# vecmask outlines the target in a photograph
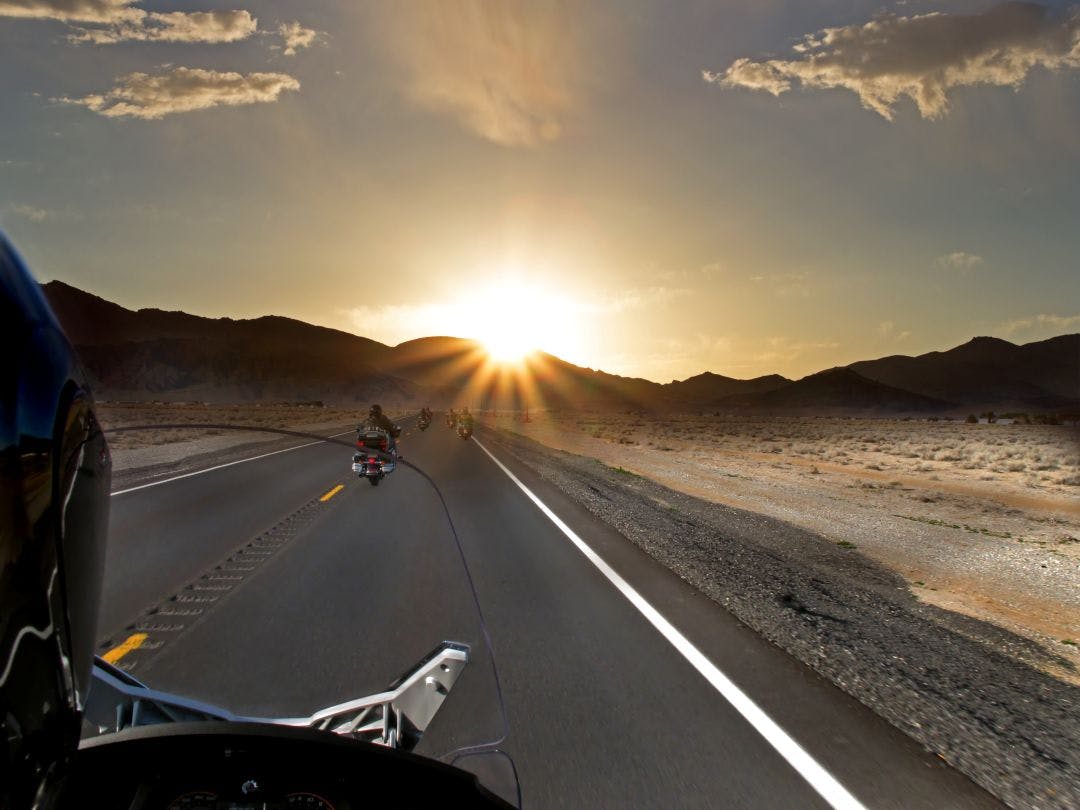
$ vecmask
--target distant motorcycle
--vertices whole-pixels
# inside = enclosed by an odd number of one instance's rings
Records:
[[[367,479],[372,486],[377,486],[382,479],[396,469],[398,454],[390,433],[380,428],[359,428],[357,440],[357,449],[353,457],[352,469],[359,477]]]
[[[473,424],[464,421],[458,424],[457,432],[458,436],[464,440],[468,440],[473,434]]]
[[[430,420],[426,415],[422,415],[418,418],[417,425],[421,431],[425,431],[430,425]]]

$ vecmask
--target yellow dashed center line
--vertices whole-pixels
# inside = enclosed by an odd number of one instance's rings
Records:
[[[144,633],[136,633],[127,638],[123,643],[111,649],[102,656],[104,660],[111,664],[116,664],[123,657],[130,652],[139,648],[148,638],[148,634]]]
[[[320,502],[325,502],[329,500],[344,488],[345,485],[339,484],[326,493],[320,497]]]

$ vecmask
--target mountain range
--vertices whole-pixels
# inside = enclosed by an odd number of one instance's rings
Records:
[[[991,337],[977,337],[953,349],[916,356],[895,355],[824,370],[795,381],[773,374],[743,381],[709,372],[665,384],[583,368],[541,352],[527,359],[527,375],[492,366],[478,343],[457,337],[429,337],[391,346],[356,335],[274,315],[246,320],[208,318],[160,309],[130,310],[59,281],[43,285],[44,293],[91,375],[101,399],[235,402],[256,401],[316,401],[355,404],[378,401],[392,407],[428,402],[438,407],[464,401],[487,407],[554,406],[611,409],[703,409],[781,413],[930,413],[979,409],[1080,410],[1080,333],[1022,345]]]

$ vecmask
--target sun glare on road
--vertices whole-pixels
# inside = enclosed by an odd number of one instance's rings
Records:
[[[521,363],[530,353],[542,350],[565,356],[579,354],[582,315],[582,307],[568,299],[557,296],[537,286],[517,281],[505,281],[477,290],[467,307],[472,316],[467,326],[470,336],[481,342],[492,360],[505,364]]]

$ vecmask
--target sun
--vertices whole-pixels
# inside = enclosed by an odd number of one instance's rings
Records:
[[[558,296],[535,284],[513,280],[503,280],[480,288],[470,297],[468,309],[470,320],[467,331],[481,343],[492,360],[502,364],[519,364],[531,354],[541,350],[559,354],[575,354],[580,345],[580,322],[574,316],[580,313],[581,307],[565,297]]]
[[[496,362],[507,364],[518,364],[531,354],[539,350],[539,347],[526,337],[510,330],[497,337],[491,338],[485,338],[482,342],[489,357]]]

